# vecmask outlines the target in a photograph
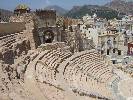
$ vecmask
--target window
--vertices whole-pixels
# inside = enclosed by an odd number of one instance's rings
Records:
[[[115,64],[116,64],[117,61],[116,60],[112,60],[112,63]]]
[[[118,55],[121,55],[121,50],[118,50]]]
[[[107,55],[109,55],[110,50],[108,48],[107,51]]]
[[[115,53],[116,49],[115,51],[115,47],[113,50],[113,53]]]

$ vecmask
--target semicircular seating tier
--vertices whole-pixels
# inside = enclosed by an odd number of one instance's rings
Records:
[[[68,91],[70,90],[80,95],[91,96],[99,98],[110,99],[114,99],[114,91],[112,88],[112,87],[114,83],[112,83],[116,81],[116,82],[116,86],[118,82],[115,80],[118,80],[119,82],[119,77],[115,74],[114,74],[112,70],[113,68],[112,66],[108,66],[103,60],[100,54],[99,54],[94,50],[84,51],[73,54],[67,49],[65,52],[64,46],[60,47],[58,44],[57,48],[53,49],[50,48],[50,49],[45,46],[45,51],[43,47],[43,49],[40,50],[43,50],[38,52],[45,52],[42,57],[38,60],[35,67],[36,71],[36,76],[38,81],[40,82],[49,84]]]

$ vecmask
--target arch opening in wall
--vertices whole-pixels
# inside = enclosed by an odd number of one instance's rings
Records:
[[[46,30],[48,31],[45,31],[43,35],[44,41],[46,43],[52,43],[54,39],[54,33],[50,30]]]

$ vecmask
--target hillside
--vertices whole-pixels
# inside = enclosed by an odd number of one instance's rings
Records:
[[[107,7],[95,5],[86,5],[79,7],[80,6],[76,7],[73,7],[69,12],[65,14],[65,16],[75,18],[80,18],[86,14],[93,15],[95,13],[96,13],[98,17],[105,18],[109,19],[118,18],[118,12]]]
[[[56,5],[51,5],[53,6],[47,6],[45,9],[51,10],[52,9],[56,10],[58,16],[59,15],[64,15],[67,11],[67,10],[61,7]]]
[[[9,21],[9,17],[14,13],[8,10],[2,9],[0,9],[0,13],[1,19],[2,21],[7,22]]]
[[[131,14],[133,15],[133,1],[128,2],[121,0],[113,0],[113,1],[106,4],[105,5],[105,6],[117,11],[122,13]]]

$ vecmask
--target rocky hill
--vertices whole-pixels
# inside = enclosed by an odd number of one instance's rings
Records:
[[[105,5],[105,6],[117,11],[122,13],[131,14],[133,15],[133,1],[128,1],[124,0],[126,1],[122,0],[113,0],[113,1],[106,4]]]
[[[44,9],[52,10],[50,9],[53,9],[57,11],[57,15],[64,15],[67,11],[67,10],[61,7],[56,5],[51,5],[53,6],[48,6]]]
[[[118,18],[118,12],[109,8],[104,6],[92,5],[85,5],[83,6],[75,6],[67,13],[64,15],[66,16],[74,18],[80,18],[86,14],[93,15],[95,13],[96,13],[98,17],[110,19],[114,18]]]

